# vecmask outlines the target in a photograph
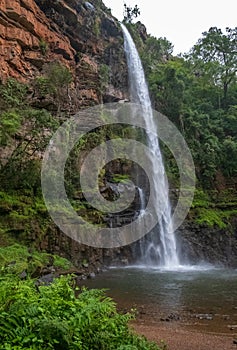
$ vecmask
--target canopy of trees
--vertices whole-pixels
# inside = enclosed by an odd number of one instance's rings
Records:
[[[129,24],[133,36],[139,48],[147,78],[154,107],[169,117],[178,127],[183,134],[191,149],[195,162],[198,180],[202,186],[211,188],[215,187],[217,177],[224,176],[228,182],[237,176],[237,52],[237,28],[227,28],[224,34],[221,29],[214,27],[205,32],[188,54],[177,57],[172,56],[172,44],[165,38],[156,38],[149,36],[147,40],[142,43],[136,30],[136,24]]]

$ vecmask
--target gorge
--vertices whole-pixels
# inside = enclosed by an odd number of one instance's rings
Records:
[[[176,56],[168,39],[152,37],[140,21],[134,22],[132,9],[124,4],[127,12],[122,25],[101,0],[1,0],[0,5],[0,279],[0,350],[42,349],[69,350],[110,350],[114,349],[161,350],[170,349],[185,350],[236,349],[237,301],[236,278],[237,258],[237,48],[237,28],[222,30],[214,26],[204,33],[188,53]],[[89,245],[75,236],[68,235],[52,218],[43,193],[42,170],[48,145],[54,151],[54,158],[48,159],[60,167],[60,184],[57,170],[48,172],[48,186],[59,200],[51,206],[61,222],[73,210],[75,215],[70,223],[77,228],[83,224],[90,238],[92,225],[99,231],[116,229],[115,245],[96,245],[107,240],[96,235]],[[162,138],[169,128],[163,128],[159,120],[160,115],[165,116],[186,142],[194,160],[196,176],[196,187],[191,207],[183,223],[174,231],[176,221],[172,219],[180,198],[186,203],[187,197],[182,196],[182,179],[190,177],[191,169],[178,145],[178,138],[171,138],[176,151]],[[79,120],[80,124],[73,123],[72,130],[86,134],[74,144],[68,127],[59,136],[59,144],[68,151],[65,163],[58,161],[62,154],[56,152],[53,135],[71,120]],[[82,190],[81,173],[83,166],[90,184],[92,172],[96,179],[96,185],[86,193]],[[115,104],[118,111],[127,111],[121,123],[108,123],[109,112],[116,116]],[[113,212],[116,202],[131,194],[132,201],[125,209]],[[101,166],[99,172],[85,162],[90,152]],[[90,200],[95,198],[95,189],[106,205],[98,209]],[[131,240],[120,241],[124,227],[128,227]],[[145,147],[140,152],[133,149],[134,141]],[[117,143],[120,152],[115,156],[115,149],[106,146]],[[124,140],[128,140],[127,156],[123,156]],[[177,159],[182,159],[186,171],[181,171]],[[156,343],[151,343],[138,334],[143,334]],[[105,144],[105,156],[98,147]],[[91,111],[97,109],[99,120]],[[131,157],[137,152],[137,162]],[[147,154],[148,163],[142,162]],[[64,206],[65,195],[68,206]]]
[[[115,102],[128,99],[128,76],[127,65],[123,47],[123,34],[119,23],[101,1],[90,1],[92,7],[83,2],[71,0],[58,2],[38,0],[10,1],[5,0],[1,4],[1,51],[0,55],[1,69],[1,187],[0,224],[3,245],[7,243],[10,237],[34,246],[40,250],[56,253],[68,258],[78,267],[82,267],[83,262],[87,261],[94,272],[103,265],[132,263],[134,256],[141,255],[140,242],[113,251],[95,249],[75,243],[59,231],[50,220],[41,198],[39,183],[40,165],[34,158],[34,154],[41,154],[47,142],[47,136],[40,131],[52,127],[52,123],[60,123],[82,108],[108,102]],[[143,25],[139,23],[126,25],[133,37],[140,52],[149,86],[153,106],[169,117],[183,133],[191,148],[196,166],[198,185],[192,208],[186,220],[176,233],[178,243],[177,248],[182,263],[189,260],[193,263],[197,263],[201,260],[233,266],[237,265],[236,211],[235,138],[236,118],[235,113],[235,81],[230,84],[228,108],[223,106],[221,87],[207,77],[207,72],[199,66],[200,73],[194,71],[193,64],[183,58],[173,57],[169,42],[148,35]],[[172,203],[176,201],[179,182],[176,169],[170,156],[165,152],[167,175],[170,184],[169,195]],[[70,72],[68,82],[53,81],[55,85],[49,84],[49,79],[56,76],[53,64],[58,62]],[[75,191],[73,200],[81,201],[80,211],[99,221],[102,215],[87,207],[80,193]],[[122,176],[126,176],[126,165],[120,166],[115,162],[110,170],[116,175],[121,171]],[[99,136],[94,134],[90,143],[94,143]],[[9,117],[14,122],[8,129]],[[29,135],[34,129],[34,139]],[[104,190],[111,193],[111,187]],[[85,145],[81,153],[87,151]],[[155,253],[155,261],[160,259]],[[113,185],[116,189],[116,176]]]

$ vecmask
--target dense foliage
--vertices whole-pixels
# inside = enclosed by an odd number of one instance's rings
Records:
[[[64,270],[68,269],[73,266],[69,261],[62,257],[44,252],[39,252],[31,248],[27,248],[26,246],[16,243],[13,241],[8,245],[0,248],[0,274],[1,278],[18,276],[25,277],[40,277],[44,270],[49,271],[48,269],[49,265],[55,272],[57,269]]]
[[[228,182],[237,176],[237,59],[236,53],[237,47],[237,28],[232,29],[227,28],[225,33],[215,27],[204,33],[203,36],[188,54],[176,57],[172,56],[172,45],[164,38],[155,38],[149,35],[146,40],[141,41],[139,33],[139,25],[129,23],[129,28],[139,48],[146,74],[151,95],[155,109],[167,115],[178,127],[184,136],[190,147],[194,158],[199,185],[205,188],[214,188],[218,185],[218,179],[222,178],[223,183]],[[172,168],[167,170],[172,172]]]
[[[115,303],[100,290],[78,290],[76,296],[73,286],[73,281],[71,277],[62,277],[57,279],[50,285],[37,285],[33,279],[21,280],[17,276],[12,275],[7,277],[0,277],[0,349],[9,350],[19,350],[23,349],[34,350],[48,350],[52,349],[59,350],[75,349],[80,350],[114,350],[159,350],[158,346],[148,342],[145,338],[135,335],[128,326],[128,321],[134,317],[130,314],[121,315],[117,312]]]

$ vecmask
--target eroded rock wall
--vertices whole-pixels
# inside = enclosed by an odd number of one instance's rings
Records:
[[[60,62],[69,68],[73,74],[73,83],[71,87],[71,97],[75,106],[74,112],[82,106],[89,106],[103,102],[117,101],[126,97],[127,85],[127,77],[126,64],[123,51],[123,38],[119,23],[110,13],[100,0],[91,2],[68,0],[53,1],[37,0],[2,0],[0,4],[0,50],[1,80],[5,81],[9,76],[21,81],[28,81],[41,74],[42,69],[45,64],[54,61]]]

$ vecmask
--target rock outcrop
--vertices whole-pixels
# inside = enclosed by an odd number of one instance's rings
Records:
[[[180,256],[182,257],[184,263],[188,262],[194,264],[203,262],[206,263],[210,263],[218,266],[222,265],[224,266],[237,267],[237,221],[234,217],[230,222],[229,230],[228,228],[223,229],[216,227],[209,227],[206,225],[199,225],[188,220],[187,219],[179,229],[177,234],[179,241]]]
[[[69,68],[73,74],[73,84],[70,92],[75,107],[74,112],[81,106],[89,106],[103,102],[117,101],[126,97],[127,83],[126,65],[122,45],[122,35],[119,23],[112,16],[102,2],[97,0],[91,2],[70,0],[49,1],[41,0],[2,0],[0,6],[0,50],[1,80],[5,81],[9,76],[21,81],[28,81],[41,74],[42,69],[45,64],[54,61],[60,62]]]

